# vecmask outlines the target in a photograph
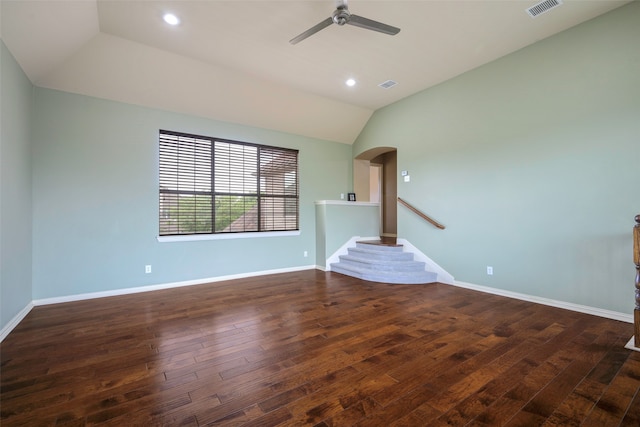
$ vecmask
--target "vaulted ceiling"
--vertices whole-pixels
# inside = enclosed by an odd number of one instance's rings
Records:
[[[623,5],[629,1],[605,0],[565,0],[561,5],[532,19],[525,11],[538,1],[465,0],[351,1],[347,4],[351,13],[401,28],[399,34],[392,36],[348,25],[332,25],[293,46],[289,40],[330,16],[337,5],[331,0],[314,1],[240,0],[231,1],[75,0],[1,0],[2,39],[32,82],[38,86],[328,140],[351,144],[375,110],[397,101]],[[178,26],[169,26],[161,18],[169,11],[180,19]],[[389,79],[398,83],[387,90],[378,86]],[[351,88],[344,84],[349,77],[357,82]]]

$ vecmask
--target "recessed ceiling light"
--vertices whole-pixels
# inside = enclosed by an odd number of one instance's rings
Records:
[[[354,86],[356,83],[357,82],[353,79],[351,78],[347,80],[346,80],[345,84],[350,87]]]
[[[174,26],[179,24],[180,22],[179,18],[175,15],[170,13],[166,13],[163,17],[163,20],[168,24]]]

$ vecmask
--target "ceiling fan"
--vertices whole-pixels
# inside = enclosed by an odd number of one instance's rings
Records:
[[[336,0],[336,8],[331,17],[327,18],[311,28],[290,40],[290,44],[296,44],[334,23],[341,26],[347,24],[370,30],[376,31],[390,35],[396,35],[401,29],[389,25],[356,15],[350,13],[348,9],[347,0]]]

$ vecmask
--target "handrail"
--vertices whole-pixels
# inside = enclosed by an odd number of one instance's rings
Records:
[[[445,229],[445,226],[436,221],[401,198],[399,196],[397,199],[399,203],[400,203],[419,216],[436,227],[440,229]],[[640,311],[640,306],[639,309]]]
[[[634,346],[640,348],[640,215],[635,215],[635,221],[636,223],[633,230],[633,246],[634,262],[636,270],[635,283],[635,298],[634,321]]]

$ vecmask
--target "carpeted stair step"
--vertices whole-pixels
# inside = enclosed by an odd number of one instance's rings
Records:
[[[413,253],[408,252],[398,251],[380,250],[367,248],[357,247],[348,249],[348,254],[354,256],[361,258],[365,258],[373,260],[373,261],[378,260],[403,261],[410,261],[414,259]]]
[[[332,271],[365,280],[374,282],[394,284],[421,284],[436,282],[437,274],[429,271],[412,271],[408,272],[390,271],[377,271],[366,268],[360,268],[355,266],[338,263],[331,264]]]
[[[425,263],[413,260],[413,255],[411,254],[411,259],[405,260],[389,260],[385,258],[381,259],[374,259],[367,257],[358,256],[349,254],[350,255],[341,255],[339,258],[341,263],[353,265],[362,268],[368,268],[372,270],[405,272],[412,271],[425,271]]]

